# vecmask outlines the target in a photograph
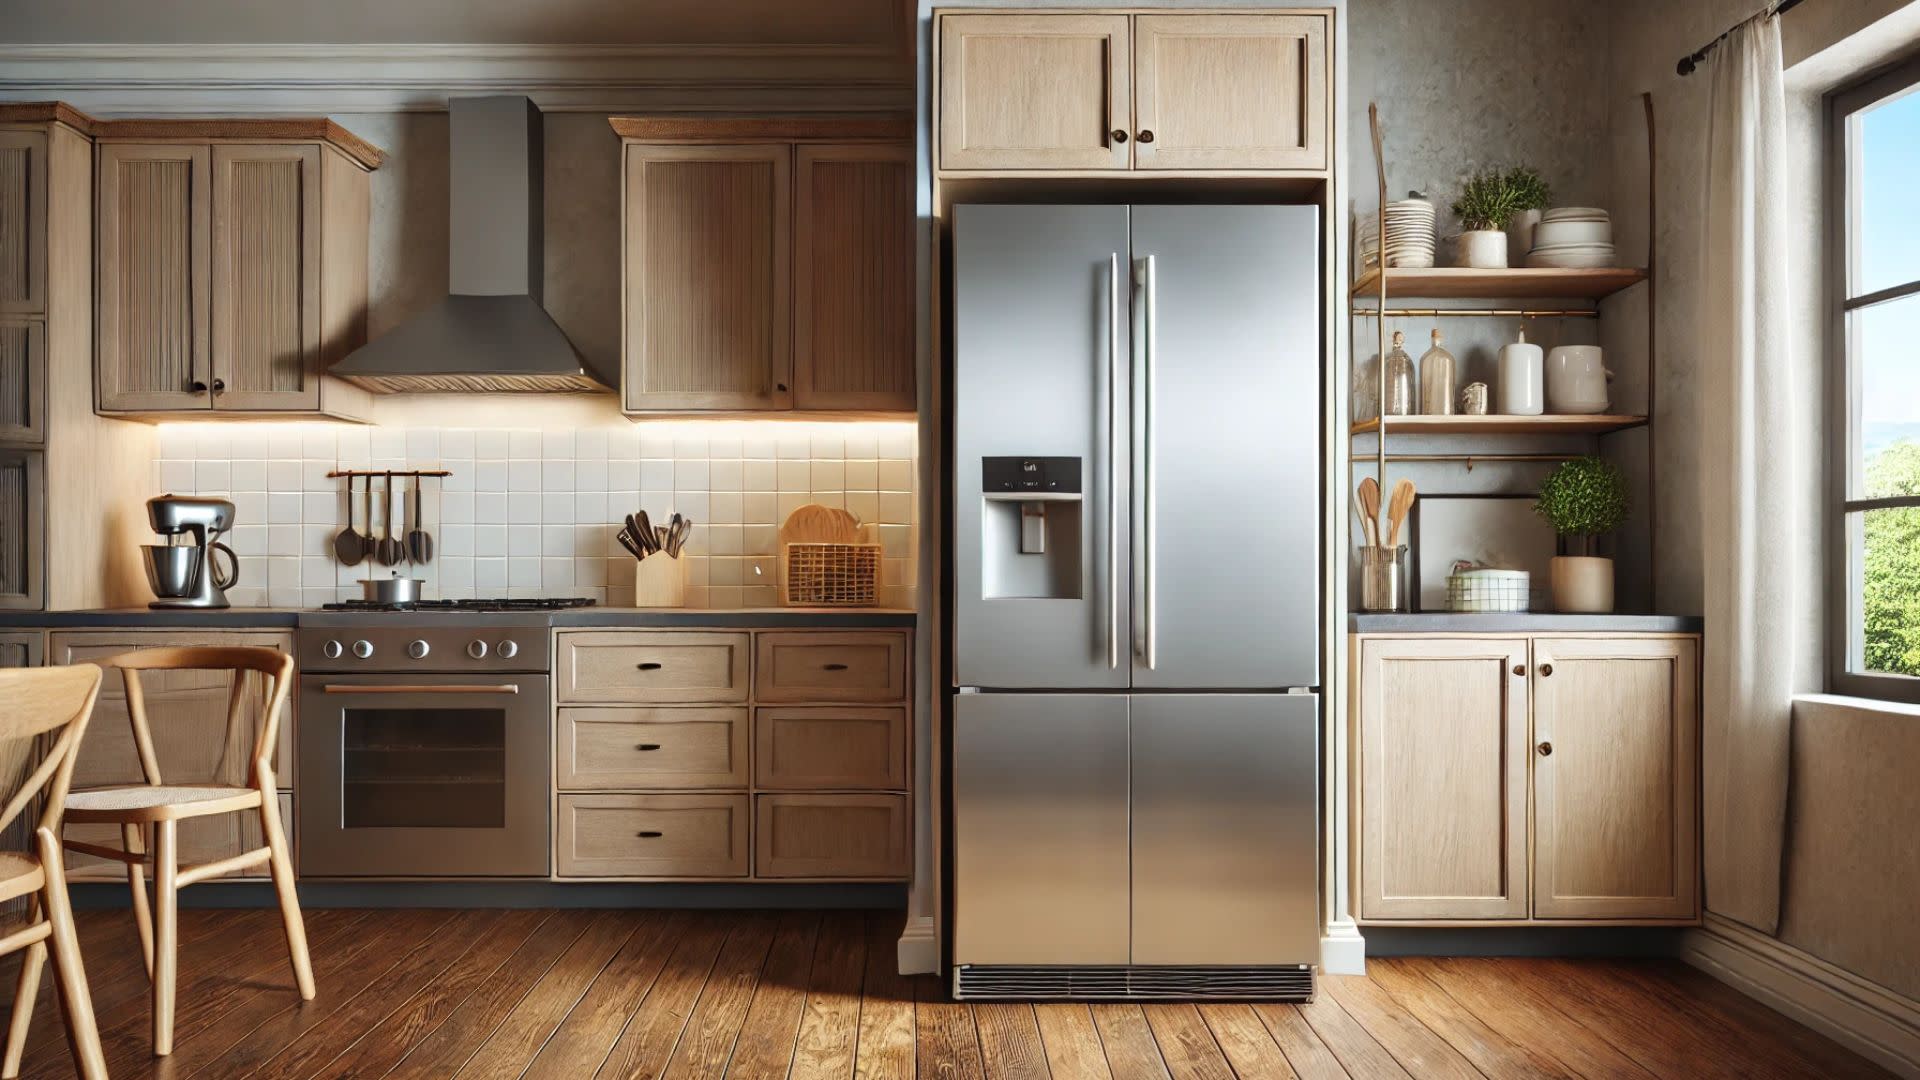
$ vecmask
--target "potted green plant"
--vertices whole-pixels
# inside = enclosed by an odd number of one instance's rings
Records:
[[[1545,204],[1551,193],[1535,169],[1522,167],[1511,169],[1488,169],[1468,178],[1451,208],[1463,228],[1457,242],[1456,265],[1479,268],[1505,268],[1508,264],[1508,241],[1504,231],[1516,214]]]
[[[1555,611],[1578,613],[1608,613],[1614,606],[1614,561],[1594,554],[1596,538],[1617,528],[1625,519],[1631,506],[1625,476],[1616,464],[1595,456],[1582,456],[1561,463],[1545,480],[1533,510],[1555,530],[1558,538],[1557,553],[1550,566],[1550,581]]]
[[[1526,257],[1532,249],[1534,228],[1539,223],[1543,210],[1551,204],[1552,194],[1550,186],[1536,169],[1529,166],[1517,166],[1507,172],[1507,181],[1513,189],[1517,208],[1507,222],[1505,228],[1507,239],[1509,265],[1524,265]]]

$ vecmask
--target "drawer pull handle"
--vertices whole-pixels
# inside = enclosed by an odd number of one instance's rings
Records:
[[[1550,662],[1538,666],[1539,674],[1545,677],[1550,677],[1553,673],[1553,666]]]
[[[659,838],[663,836],[662,831],[650,830],[643,830],[636,835],[640,838]]]
[[[638,751],[646,752],[651,751],[656,751],[661,749],[661,744],[653,743],[638,743],[635,748]]]
[[[1526,675],[1526,669],[1525,665],[1515,665],[1512,670],[1512,674],[1518,677]]]
[[[848,665],[844,663],[828,663],[823,665],[823,668],[828,671],[842,671],[846,670]]]
[[[659,662],[654,662],[650,661],[637,664],[638,670],[649,671],[661,669],[663,665]]]

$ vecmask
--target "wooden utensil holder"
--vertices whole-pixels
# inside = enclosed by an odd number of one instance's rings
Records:
[[[686,572],[683,560],[660,552],[637,562],[635,578],[635,606],[643,608],[656,607],[683,607],[686,599]]]

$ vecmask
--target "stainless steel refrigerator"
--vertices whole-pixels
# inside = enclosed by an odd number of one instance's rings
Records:
[[[955,993],[964,998],[1301,998],[1311,993],[1319,941],[1318,879],[1322,332],[1318,209],[1304,206],[959,205],[953,213],[953,700],[951,731],[952,951]]]

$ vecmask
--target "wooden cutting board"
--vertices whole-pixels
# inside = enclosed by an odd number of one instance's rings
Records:
[[[848,511],[817,504],[808,504],[797,508],[790,514],[780,528],[778,541],[782,548],[789,543],[857,543],[860,537],[860,524],[857,518]]]

